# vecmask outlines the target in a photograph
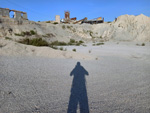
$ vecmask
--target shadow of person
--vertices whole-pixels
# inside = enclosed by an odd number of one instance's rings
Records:
[[[68,110],[67,113],[76,113],[77,111],[77,105],[79,104],[80,113],[89,113],[89,109],[88,100],[86,86],[86,80],[85,75],[89,75],[87,71],[80,65],[80,61],[79,63],[78,61],[74,69],[71,71],[70,76],[74,75],[74,77],[72,83],[71,93],[69,102],[68,106]]]

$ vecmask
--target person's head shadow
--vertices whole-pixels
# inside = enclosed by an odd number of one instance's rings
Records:
[[[81,66],[80,62],[77,62],[77,63],[74,69],[71,71],[70,76],[74,76],[73,78],[71,92],[69,103],[68,108],[68,113],[76,113],[77,111],[77,105],[79,104],[80,113],[89,113],[88,97],[87,95],[86,82],[85,75],[89,75],[89,73],[85,70],[83,66]]]

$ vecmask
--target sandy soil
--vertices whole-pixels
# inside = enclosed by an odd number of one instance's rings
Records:
[[[118,44],[109,42],[102,46],[93,46],[92,47],[90,43],[87,47],[71,47],[67,47],[67,50],[71,50],[74,48],[79,52],[89,55],[95,56],[99,59],[89,60],[85,60],[54,58],[49,58],[33,56],[22,56],[18,57],[14,56],[0,56],[0,113],[61,113],[65,113],[71,109],[73,113],[77,110],[78,112],[83,111],[86,113],[90,112],[93,113],[150,113],[150,75],[150,47],[147,43],[146,46],[137,46],[132,43],[120,43]],[[85,77],[86,81],[80,78],[74,79],[70,74],[74,68],[77,69],[78,74],[84,75],[80,69],[75,67],[78,61],[88,73],[89,75]],[[71,101],[72,97],[75,97],[77,102]],[[86,85],[80,83],[81,79]],[[76,82],[81,85],[71,85],[76,83]],[[86,108],[81,105],[88,105]],[[76,108],[76,103],[78,103],[78,108]],[[82,95],[78,92],[83,92]],[[83,85],[83,88],[79,87]]]

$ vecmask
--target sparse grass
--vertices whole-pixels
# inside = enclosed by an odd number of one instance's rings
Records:
[[[24,44],[38,46],[49,46],[49,43],[41,38],[36,38],[32,39],[27,38],[23,39],[17,42]]]
[[[5,37],[6,40],[11,40],[13,39],[9,37]]]
[[[145,43],[141,43],[143,44],[135,44],[138,46],[145,46]]]
[[[75,39],[70,39],[70,43],[69,41],[68,45],[74,45],[79,46],[84,43],[82,40],[78,41],[73,40]]]
[[[79,46],[84,43],[82,40],[78,41],[73,40],[75,39],[70,39],[70,41],[68,43],[64,42],[55,41],[50,43],[49,45],[52,46],[63,46],[74,45]]]
[[[64,42],[54,41],[55,42],[51,42],[50,45],[52,46],[56,45],[54,46],[66,46],[68,44]]]
[[[89,33],[92,38],[92,36],[93,32],[91,30]]]
[[[92,45],[95,46],[104,45],[104,43],[102,42],[95,44]]]
[[[76,52],[76,51],[75,47],[74,49],[71,50],[75,52]]]
[[[98,43],[95,45],[104,45],[104,43],[100,42],[102,43]]]
[[[83,44],[84,47],[88,46],[84,44]]]
[[[45,40],[44,40],[41,38],[37,38],[29,39],[31,38],[26,38],[24,39],[18,41],[18,42],[23,44],[37,46],[46,46],[50,47],[54,49],[58,49],[66,51],[67,49],[64,50],[63,47],[58,48],[57,46],[63,46],[74,45],[79,46],[83,43],[84,43],[82,40],[78,41],[73,40],[75,39],[70,39],[70,42],[66,43],[67,42],[62,42],[56,41],[49,43]],[[76,49],[73,49],[73,51],[76,51]]]
[[[46,23],[51,23],[51,21],[46,21]]]
[[[70,43],[75,43],[76,41],[74,39],[70,39]]]
[[[51,33],[49,33],[45,35],[41,35],[44,37],[51,37],[49,38],[54,37],[55,37],[55,35]]]
[[[30,36],[38,34],[33,30],[29,30],[31,31],[24,31],[26,32],[22,31],[19,35],[19,33],[15,33],[16,36],[24,36],[22,37],[26,36]]]

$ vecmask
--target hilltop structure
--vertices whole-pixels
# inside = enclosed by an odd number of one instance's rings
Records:
[[[13,18],[19,20],[19,19],[23,19],[28,20],[27,17],[27,13],[25,12],[15,10],[11,10],[8,8],[0,8],[0,16],[5,17],[9,17],[10,19],[10,12],[13,11],[14,13]]]

